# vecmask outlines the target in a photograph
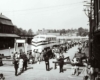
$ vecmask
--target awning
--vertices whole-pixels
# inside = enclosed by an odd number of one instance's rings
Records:
[[[0,33],[0,37],[21,37],[15,34],[12,34]]]

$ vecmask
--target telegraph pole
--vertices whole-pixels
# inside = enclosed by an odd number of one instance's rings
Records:
[[[88,14],[86,14],[86,9],[84,9],[85,13],[89,19],[89,62],[91,66],[92,60],[91,62],[92,58],[92,55],[93,57],[92,52],[92,45],[93,39],[92,35],[93,37],[92,31],[93,27],[92,29],[93,25],[92,24],[93,19],[92,21],[93,16],[92,12],[93,14],[93,0],[90,0],[90,3],[87,3],[91,5],[86,5],[84,6],[89,6],[91,7],[87,10],[88,12]],[[94,80],[92,77],[92,75],[90,75],[90,80]],[[85,0],[84,2],[86,2]],[[90,9],[90,10],[89,11],[89,9]]]
[[[89,50],[90,60],[91,62],[92,52],[92,7],[93,3],[92,5],[92,0],[91,1],[90,6],[91,4],[90,11],[90,18],[89,16],[90,20],[89,18],[90,22],[90,26],[89,39]]]
[[[90,8],[86,10],[85,8],[84,10],[86,15],[89,19],[89,58],[90,62],[88,63],[91,63],[92,51],[92,14],[93,4],[93,0],[91,0],[90,3],[86,3],[90,5],[83,5]],[[86,2],[88,1],[83,1]],[[87,10],[87,14],[86,12]]]

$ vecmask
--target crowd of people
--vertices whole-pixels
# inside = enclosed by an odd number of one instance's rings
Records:
[[[57,66],[58,64],[59,66],[59,73],[63,73],[64,71],[63,72],[64,60],[66,59],[71,62],[72,67],[71,68],[71,74],[74,75],[78,76],[79,74],[80,65],[81,66],[85,66],[82,72],[84,73],[84,75],[83,80],[87,80],[91,78],[92,77],[90,76],[95,74],[93,67],[90,65],[89,60],[89,59],[86,54],[82,52],[83,49],[89,46],[84,42],[80,43],[78,43],[78,51],[79,52],[76,52],[72,60],[70,60],[70,57],[65,58],[67,57],[64,56],[64,53],[66,53],[69,48],[70,50],[70,48],[75,46],[76,45],[77,45],[77,44],[72,44],[74,45],[68,46],[68,44],[64,45],[61,45],[56,47],[54,46],[53,48],[49,48],[49,49],[43,51],[40,55],[44,55],[43,56],[42,58],[38,58],[37,61],[37,62],[41,63],[39,62],[43,61],[45,62],[46,70],[47,71],[51,70],[50,69],[50,64],[49,60],[52,59],[56,59]],[[17,53],[17,52],[12,56],[14,61],[13,62],[15,70],[15,75],[18,76],[16,75],[23,73],[26,69],[27,71],[27,65],[29,62],[34,63],[35,59],[32,55],[32,53],[30,52],[26,54],[23,52]],[[96,80],[98,80],[99,76],[100,78],[99,74],[100,73],[98,73],[95,79]],[[31,62],[30,60],[31,58]]]
[[[91,65],[88,64],[88,59],[85,53],[82,53],[82,49],[88,46],[87,45],[84,41],[83,43],[76,43],[66,44],[54,46],[53,47],[46,50],[43,50],[42,53],[39,54],[42,55],[42,59],[41,56],[38,56],[38,59],[36,61],[40,63],[42,61],[46,62],[45,63],[46,69],[46,71],[49,71],[50,69],[50,64],[49,60],[53,58],[54,59],[56,59],[56,61],[59,66],[59,73],[65,72],[63,70],[64,63],[64,60],[67,59],[67,61],[70,61],[72,66],[71,71],[72,71],[72,75],[77,75],[78,77],[79,73],[79,66],[83,66],[83,65],[85,66],[84,73],[85,71],[84,80],[86,80],[88,74],[93,73],[93,68],[92,70]],[[32,52],[27,52],[27,54],[21,50],[20,49],[20,53],[17,52],[15,53],[12,52],[11,58],[13,59],[12,63],[14,64],[15,72],[15,76],[17,76],[22,73],[26,70],[27,70],[28,64],[28,63],[32,63],[32,65],[35,61],[35,58],[32,54]],[[78,45],[78,52],[76,53],[75,54],[72,60],[70,60],[70,57],[65,58],[64,53],[68,52],[66,51],[75,46]],[[90,69],[90,73],[89,71]]]
[[[21,50],[20,49],[19,53],[17,52],[13,53],[13,51],[11,57],[13,59],[12,63],[14,64],[15,72],[15,74],[16,76],[22,73],[26,70],[27,70],[27,67],[28,63],[34,63],[36,61],[38,63],[39,61],[39,63],[44,60],[46,65],[46,70],[49,71],[50,66],[49,59],[55,58],[58,62],[59,61],[60,68],[60,72],[63,72],[64,56],[63,53],[67,51],[69,49],[75,45],[77,44],[69,44],[71,45],[67,44],[65,45],[60,45],[59,47],[55,47],[47,49],[42,51],[42,53],[40,53],[37,59],[36,59],[34,55],[33,57],[32,52],[27,52],[27,54]],[[57,53],[59,56],[60,57],[57,57]],[[55,50],[60,50],[58,52]],[[42,54],[42,58],[41,57]]]

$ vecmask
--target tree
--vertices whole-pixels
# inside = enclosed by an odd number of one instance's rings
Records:
[[[27,35],[27,31],[25,30],[23,30],[23,35]]]
[[[19,28],[19,35],[23,35],[23,29],[21,28]]]
[[[33,33],[32,29],[29,29],[27,33],[29,35],[33,35]]]
[[[88,29],[84,29],[81,27],[79,28],[78,29],[78,35],[81,36],[87,36],[88,34]]]
[[[78,35],[81,36],[82,36],[82,34],[84,31],[82,27],[78,28]]]
[[[14,26],[14,34],[17,34],[18,36],[19,30],[17,27],[18,26]]]

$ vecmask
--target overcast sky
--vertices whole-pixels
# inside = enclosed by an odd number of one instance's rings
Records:
[[[76,29],[80,27],[87,28],[87,29],[89,28],[87,24],[88,24],[88,19],[85,14],[83,10],[84,6],[82,5],[84,5],[83,0],[0,0],[0,12],[2,12],[2,14],[11,19],[14,25],[16,25],[19,29],[20,27],[27,30],[31,28],[34,32],[38,30],[39,29],[44,29],[42,28],[49,29],[69,29],[73,28],[73,29],[77,28]]]

